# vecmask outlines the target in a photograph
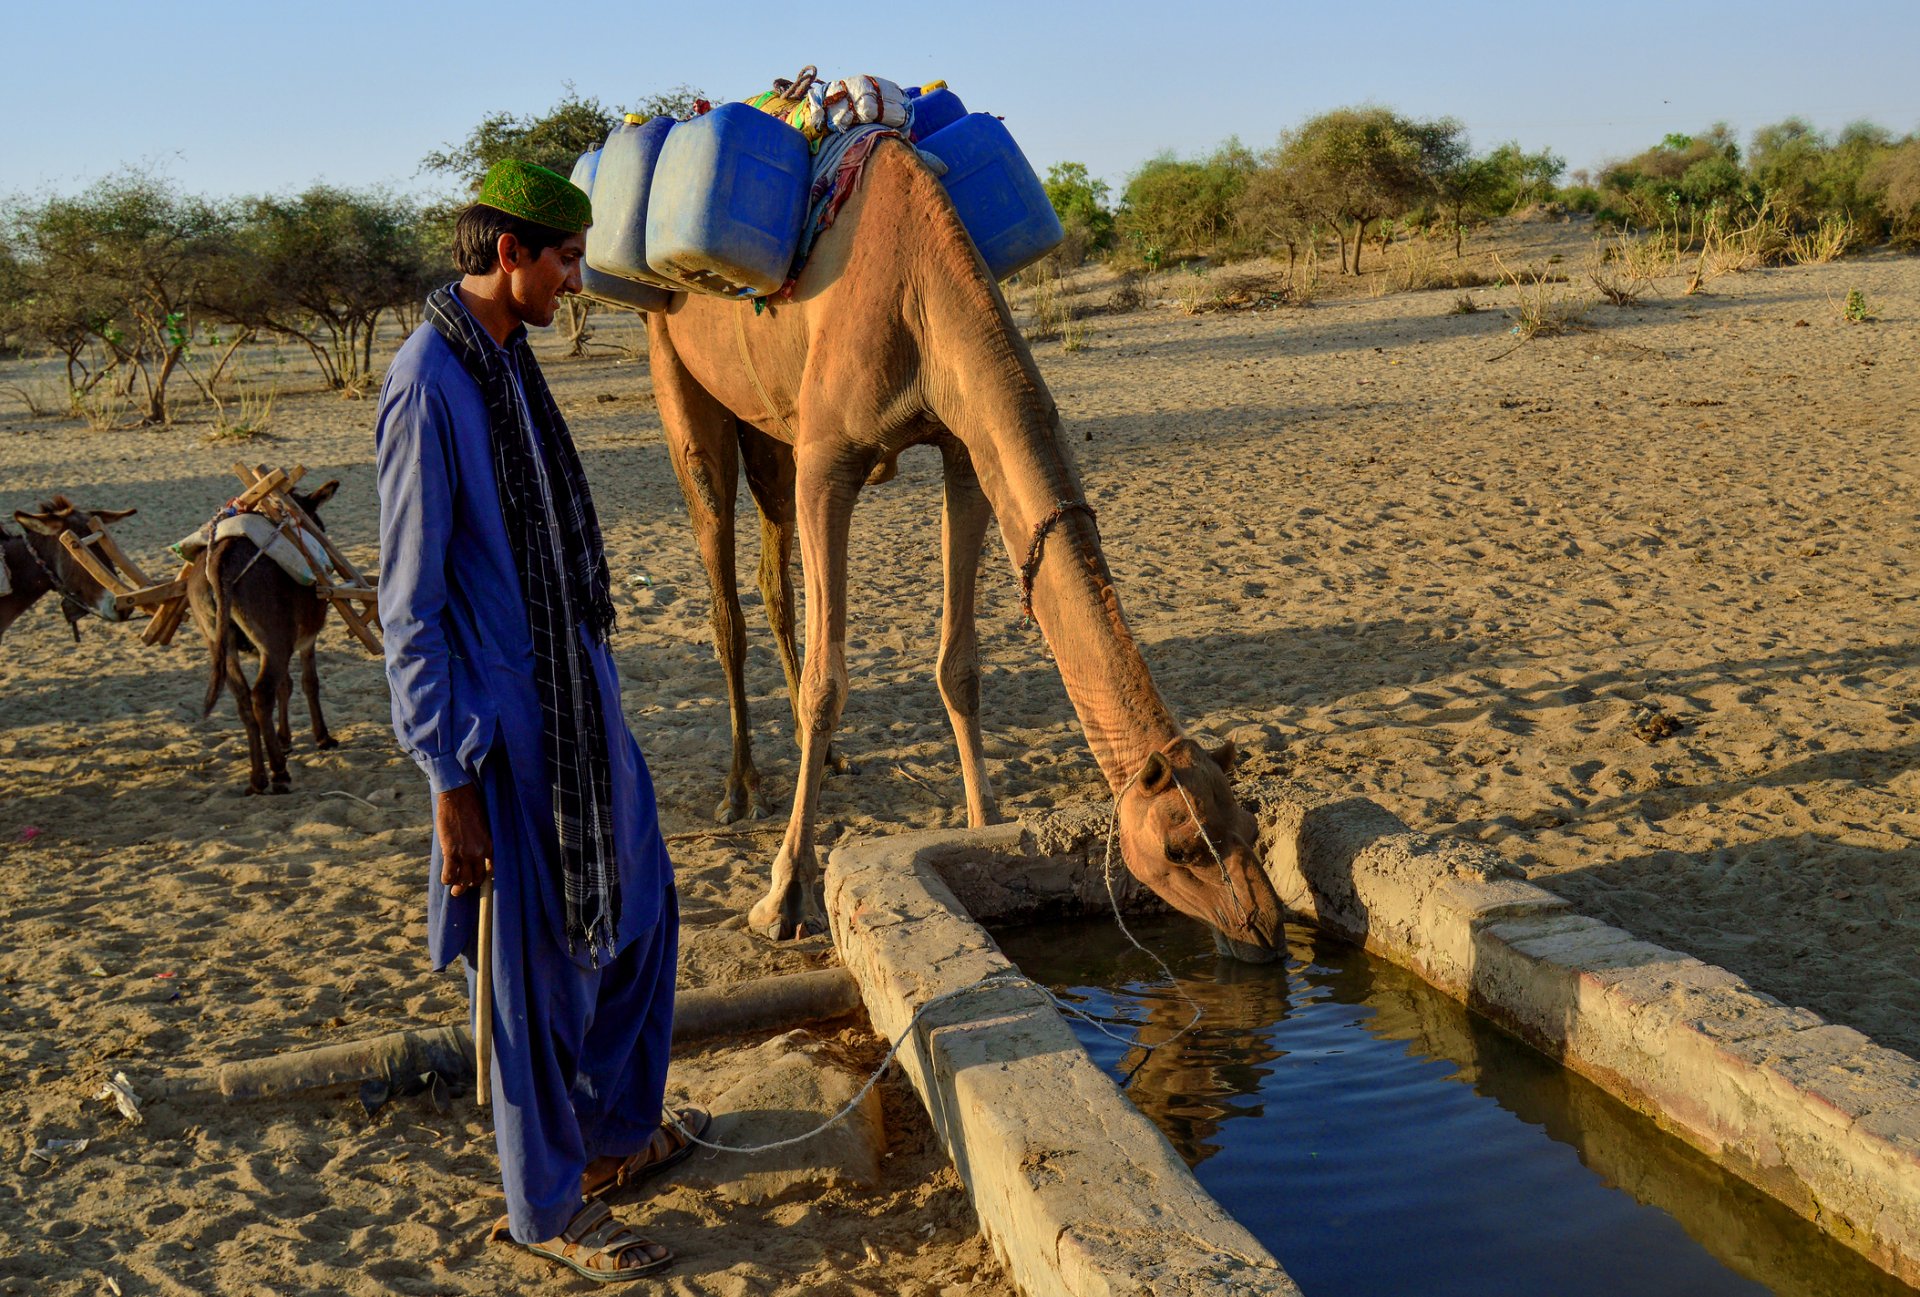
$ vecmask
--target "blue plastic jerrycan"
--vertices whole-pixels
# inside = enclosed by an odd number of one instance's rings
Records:
[[[1002,280],[1035,261],[1064,241],[1065,232],[1037,176],[1003,123],[991,114],[972,113],[921,141],[919,147],[941,159],[949,169],[942,179],[962,221],[994,279]]]
[[[610,306],[643,311],[664,310],[670,301],[670,292],[655,285],[622,278],[594,269],[590,263],[581,266],[582,286],[581,295]],[[570,176],[571,182],[592,197],[602,150],[594,150],[579,156]],[[589,226],[589,243],[593,236]],[[599,224],[597,209],[595,225]]]
[[[785,283],[797,248],[811,177],[811,155],[804,136],[787,123],[743,103],[728,103],[674,128],[660,150],[647,205],[645,241],[649,267],[658,276],[702,292],[731,297],[761,296],[774,292]]]
[[[631,114],[611,133],[600,151],[592,189],[594,219],[587,237],[586,266],[598,273],[678,291],[684,287],[658,274],[648,266],[646,239],[649,199],[663,143],[679,125],[672,118],[661,116],[647,121]]]

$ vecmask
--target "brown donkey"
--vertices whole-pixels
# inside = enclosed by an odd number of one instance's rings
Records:
[[[80,641],[79,620],[90,614],[111,622],[123,622],[128,615],[116,609],[114,597],[66,552],[58,537],[69,530],[81,539],[92,535],[91,521],[97,520],[104,526],[134,515],[136,510],[83,510],[61,494],[41,502],[37,512],[15,511],[14,518],[25,530],[16,536],[0,526],[0,561],[4,561],[10,591],[0,595],[0,638],[18,617],[48,592],[58,594],[75,641]],[[99,559],[111,568],[111,560],[103,553]]]
[[[187,573],[189,606],[211,653],[211,672],[204,708],[210,714],[224,685],[232,693],[249,741],[250,768],[247,792],[285,794],[291,789],[285,754],[291,745],[289,708],[292,684],[291,661],[296,650],[301,656],[302,682],[316,747],[325,750],[338,745],[328,730],[321,710],[314,644],[328,616],[328,604],[290,576],[247,537],[233,537],[217,540],[194,559]],[[294,498],[318,524],[318,509],[337,491],[338,481],[329,481],[310,493],[294,492]],[[244,653],[258,653],[259,664],[251,687],[245,680],[240,659]]]

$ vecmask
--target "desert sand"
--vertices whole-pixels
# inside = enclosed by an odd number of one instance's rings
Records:
[[[1310,306],[1183,315],[1163,275],[1142,307],[1088,314],[1085,345],[1034,344],[1083,473],[1125,609],[1165,695],[1193,731],[1238,742],[1246,771],[1378,800],[1416,826],[1476,837],[1589,913],[1736,971],[1763,990],[1920,1055],[1920,651],[1916,651],[1920,385],[1905,362],[1920,338],[1920,261],[1879,253],[1838,263],[1723,276],[1695,297],[1667,279],[1637,307],[1592,306],[1578,330],[1525,341],[1509,332],[1512,289],[1475,289],[1478,313],[1452,314],[1459,292],[1329,294]],[[381,668],[335,627],[321,641],[324,700],[340,749],[314,752],[296,699],[292,796],[244,797],[244,739],[227,701],[201,719],[207,653],[189,627],[164,651],[95,621],[77,647],[49,601],[0,641],[0,1219],[0,1292],[41,1294],[148,1293],[485,1293],[542,1290],[546,1265],[479,1239],[499,1208],[489,1125],[469,1104],[400,1099],[369,1120],[351,1094],[245,1106],[166,1100],[135,1128],[93,1096],[107,1073],[142,1076],[460,1017],[464,988],[426,966],[421,910],[429,812],[424,780],[392,744]],[[630,321],[599,317],[593,356],[546,363],[594,484],[616,578],[627,714],[653,769],[682,887],[684,987],[816,966],[832,958],[824,939],[774,948],[745,933],[796,766],[783,679],[753,593],[747,591],[755,737],[773,819],[712,833],[728,746],[722,686],[708,637],[708,599]],[[884,1085],[889,1144],[880,1183],[747,1208],[706,1190],[670,1186],[627,1210],[682,1257],[661,1288],[678,1293],[940,1293],[1008,1290],[907,1089]],[[895,482],[865,492],[854,519],[844,748],[860,770],[827,781],[821,839],[965,823],[961,786],[932,672],[939,608],[937,455],[910,451]],[[57,489],[90,506],[140,508],[117,532],[134,556],[151,561],[233,492],[232,459],[300,464],[343,483],[325,518],[356,560],[377,566],[370,402],[305,390],[293,356],[269,438],[209,446],[204,423],[106,433],[0,406],[0,500],[11,511]],[[1106,795],[1042,639],[1021,621],[1011,563],[993,549],[982,588],[983,709],[991,771],[1008,813]],[[697,1100],[736,1075],[751,1041],[689,1049],[673,1084]],[[1591,234],[1577,224],[1503,230],[1507,257],[1582,256]],[[858,1027],[827,1033],[849,1059],[872,1061],[880,1047]],[[1839,303],[1858,286],[1878,320],[1846,323]],[[1082,270],[1077,300],[1097,308],[1110,277]],[[28,1151],[60,1137],[92,1141],[49,1162]],[[745,572],[758,544],[750,510],[739,531]]]

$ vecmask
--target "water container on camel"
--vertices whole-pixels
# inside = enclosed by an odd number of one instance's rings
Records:
[[[609,135],[601,150],[591,192],[594,220],[588,231],[585,266],[600,273],[680,292],[683,287],[649,268],[646,241],[649,199],[663,143],[679,125],[671,117],[659,116],[647,121],[631,114]]]
[[[911,98],[910,134],[913,140],[919,143],[965,117],[968,111],[959,97],[949,89],[943,87],[923,92]]]
[[[729,297],[761,296],[777,291],[788,278],[806,211],[811,175],[811,155],[804,135],[787,123],[743,103],[728,103],[675,128],[662,146],[647,207],[646,251],[654,274],[698,291]]]
[[[994,279],[1002,280],[1035,261],[1064,241],[1065,232],[1039,180],[1003,123],[991,114],[973,113],[920,141],[919,148],[940,158],[949,169],[942,179],[958,213]]]
[[[668,291],[655,285],[622,278],[596,270],[589,263],[581,266],[582,287],[581,295],[610,306],[642,311],[665,310],[672,297]],[[601,150],[594,150],[580,155],[571,173],[570,181],[592,197],[598,167],[602,154]]]

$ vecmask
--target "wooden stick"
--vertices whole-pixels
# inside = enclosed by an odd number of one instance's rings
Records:
[[[145,607],[150,613],[157,615],[159,605],[164,605],[185,594],[186,584],[184,580],[174,580],[161,584],[148,584],[129,594],[115,596],[116,607],[122,611]]]
[[[153,586],[155,582],[136,564],[126,555],[108,529],[95,518],[90,518],[91,527],[96,535],[98,548],[103,551],[112,562],[134,582],[137,588]]]
[[[343,623],[371,654],[377,657],[384,656],[384,649],[381,641],[374,633],[358,610],[353,607],[349,600],[343,597],[333,599],[332,604],[339,614]]]
[[[142,640],[145,644],[164,646],[170,643],[188,609],[188,600],[183,596],[164,605],[156,612],[142,636]]]
[[[476,1066],[476,1100],[479,1107],[486,1108],[490,1101],[493,1013],[492,963],[494,911],[492,878],[490,872],[480,885],[476,1008],[475,1050]]]
[[[131,593],[123,583],[117,578],[94,556],[83,542],[70,531],[62,530],[59,541],[74,560],[110,593],[117,596]]]

